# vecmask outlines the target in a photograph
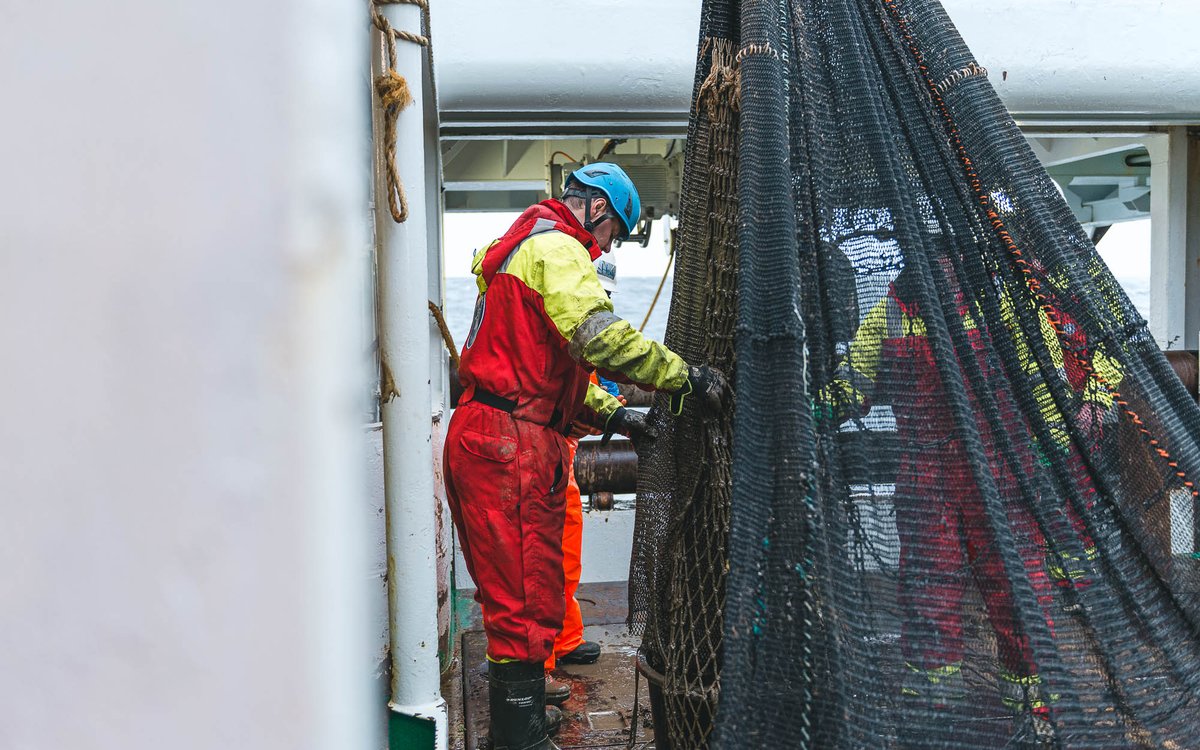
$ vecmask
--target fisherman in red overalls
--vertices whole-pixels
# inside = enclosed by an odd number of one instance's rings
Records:
[[[544,666],[563,623],[565,601],[562,546],[565,511],[564,491],[569,470],[566,435],[577,418],[638,440],[652,437],[643,414],[627,409],[588,379],[595,368],[614,379],[672,393],[673,406],[680,409],[686,396],[695,392],[709,408],[718,408],[727,389],[721,373],[706,366],[691,366],[660,344],[650,341],[615,314],[591,264],[619,237],[631,234],[640,216],[640,200],[630,178],[615,164],[599,162],[584,166],[569,177],[561,200],[546,200],[527,209],[503,236],[477,253],[473,262],[479,293],[472,328],[462,353],[459,375],[465,390],[448,428],[444,464],[448,500],[468,570],[477,587],[488,645],[492,742],[495,750],[543,750],[554,747],[547,737]]]

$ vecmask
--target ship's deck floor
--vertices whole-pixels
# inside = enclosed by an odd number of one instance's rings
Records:
[[[572,685],[572,697],[562,706],[565,721],[554,740],[562,750],[579,750],[595,748],[627,748],[630,744],[630,728],[637,723],[633,749],[646,750],[654,747],[647,682],[644,677],[636,680],[639,695],[636,718],[634,714],[635,669],[634,657],[641,638],[630,634],[625,624],[625,582],[581,584],[578,594],[585,622],[585,639],[599,643],[603,649],[600,659],[592,665],[565,665],[555,670],[554,678]],[[482,629],[474,628],[462,634],[464,750],[491,750],[488,735],[489,718],[485,652],[486,640]]]

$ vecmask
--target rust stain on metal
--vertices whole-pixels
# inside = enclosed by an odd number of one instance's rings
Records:
[[[436,557],[440,560],[446,558],[448,551],[442,531],[445,527],[445,504],[437,492],[435,487],[434,499],[435,509],[435,527],[438,531],[435,535],[435,543]],[[435,481],[440,482],[441,479],[435,471]]]
[[[603,446],[597,441],[581,442],[576,453],[574,468],[577,482],[582,493],[593,495],[599,492],[627,493],[636,491],[637,471],[637,455],[631,443],[627,441],[616,441]]]
[[[390,401],[400,395],[393,376],[386,359],[381,359],[381,372],[380,397],[382,403],[390,403]]]
[[[614,493],[605,491],[599,491],[591,494],[590,497],[592,509],[602,511],[611,511],[615,503]]]
[[[452,361],[449,366],[449,396],[451,408],[456,408],[459,400],[464,391],[464,388],[459,378],[457,363]]]
[[[571,696],[562,706],[564,717],[562,726],[555,739],[559,746],[578,748],[610,748],[645,747],[653,743],[653,732],[649,721],[649,690],[646,680],[635,681],[632,654],[637,650],[637,641],[626,634],[624,624],[615,624],[600,632],[592,631],[588,638],[595,638],[602,646],[601,658],[595,664],[561,667],[554,672],[554,678],[571,685]],[[465,633],[463,637],[463,678],[465,750],[483,750],[488,747],[487,732],[490,721],[486,672],[486,636],[478,630]],[[639,694],[636,718],[633,710],[635,686]],[[631,731],[636,720],[636,731]]]

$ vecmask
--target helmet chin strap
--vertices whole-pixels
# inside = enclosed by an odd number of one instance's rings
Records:
[[[600,196],[593,195],[590,189],[585,191],[579,191],[584,199],[585,206],[584,211],[584,216],[582,224],[583,228],[588,232],[594,235],[594,231],[597,225],[609,217],[608,212],[593,222],[591,205],[593,200]]]
[[[603,216],[594,223],[592,219],[591,206],[594,199],[591,195],[589,195],[585,200],[585,213],[583,225],[586,231],[590,233],[594,233],[595,225],[603,221],[607,216]]]
[[[591,197],[585,199],[585,213],[583,225],[584,229],[590,233],[594,232],[594,225],[591,219]]]

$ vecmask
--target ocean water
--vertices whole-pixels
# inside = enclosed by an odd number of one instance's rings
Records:
[[[1143,318],[1149,320],[1150,294],[1150,281],[1148,277],[1139,276],[1131,278],[1118,278],[1118,281]]]

